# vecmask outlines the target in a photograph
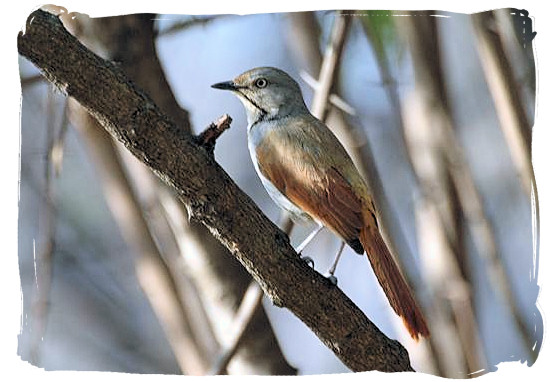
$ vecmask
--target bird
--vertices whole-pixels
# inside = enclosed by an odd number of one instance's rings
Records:
[[[384,240],[379,227],[377,210],[370,190],[343,146],[329,128],[321,121],[312,115],[305,104],[299,84],[287,73],[275,67],[258,67],[246,71],[233,79],[211,85],[214,89],[229,90],[239,98],[246,110],[248,149],[255,169],[266,191],[278,206],[287,211],[294,220],[315,221],[319,226],[296,250],[300,255],[303,249],[323,227],[328,228],[359,254],[366,253],[378,281],[395,313],[400,317],[413,340],[429,336],[429,330],[423,315]],[[343,248],[343,244],[329,273],[333,276],[337,263]]]

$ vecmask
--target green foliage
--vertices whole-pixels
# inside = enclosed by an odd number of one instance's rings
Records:
[[[377,10],[375,11],[360,11],[360,19],[366,34],[373,48],[378,56],[382,55],[386,57],[393,57],[400,58],[403,47],[402,41],[399,37],[397,28],[395,22],[395,18],[391,10]]]

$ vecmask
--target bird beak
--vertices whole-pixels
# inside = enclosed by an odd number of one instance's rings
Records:
[[[226,82],[222,82],[211,85],[212,88],[224,90],[230,90],[234,91],[239,89],[239,85],[238,87],[233,81],[224,81]]]

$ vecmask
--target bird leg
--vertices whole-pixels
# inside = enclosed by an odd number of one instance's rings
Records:
[[[339,261],[345,245],[345,241],[342,241],[338,251],[332,265],[331,266],[328,271],[329,276],[328,277],[329,281],[334,285],[337,285],[337,279],[334,275],[337,265]]]
[[[305,240],[295,249],[296,251],[299,255],[306,263],[310,264],[312,268],[314,267],[314,263],[312,259],[310,257],[306,256],[302,256],[302,252],[305,248],[306,246],[310,244],[313,239],[324,227],[324,226],[319,224],[317,228],[313,230]]]

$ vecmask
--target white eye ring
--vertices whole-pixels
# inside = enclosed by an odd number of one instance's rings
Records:
[[[264,88],[266,87],[268,83],[266,79],[264,78],[260,78],[255,81],[255,86],[259,88]]]

